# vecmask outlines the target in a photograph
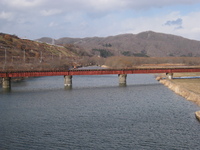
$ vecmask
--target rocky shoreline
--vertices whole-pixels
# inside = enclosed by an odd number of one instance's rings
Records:
[[[200,94],[194,92],[181,86],[176,84],[177,83],[173,83],[173,81],[165,79],[161,79],[160,82],[161,83],[173,91],[177,94],[180,95],[188,100],[193,102],[197,104],[199,107],[200,105]],[[200,111],[198,111],[196,112],[195,113],[196,118],[200,121]]]

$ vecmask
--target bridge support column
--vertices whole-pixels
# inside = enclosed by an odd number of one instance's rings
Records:
[[[173,79],[173,73],[166,73],[168,79],[171,80]]]
[[[2,80],[2,88],[5,89],[10,89],[11,87],[11,78],[9,77],[3,77]]]
[[[119,81],[119,85],[121,86],[125,86],[126,84],[126,82],[127,74],[120,74],[118,75]]]
[[[64,76],[64,83],[65,87],[71,87],[72,85],[72,76],[71,75],[68,75]]]

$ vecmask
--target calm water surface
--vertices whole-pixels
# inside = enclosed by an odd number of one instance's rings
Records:
[[[199,150],[200,146],[199,142],[200,138],[200,124],[195,117],[194,112],[200,110],[198,106],[175,94],[165,87],[157,82],[152,75],[128,75],[127,83],[127,87],[119,87],[117,75],[103,76],[73,76],[73,89],[64,89],[64,81],[63,77],[51,77],[31,78],[21,82],[13,83],[11,92],[4,92],[0,87],[0,150],[27,150],[31,149],[36,150],[92,150],[96,149],[103,150],[128,150],[132,149],[137,150]]]

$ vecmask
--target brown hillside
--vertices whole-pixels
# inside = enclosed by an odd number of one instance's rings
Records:
[[[99,54],[94,52],[94,48],[97,51],[101,50],[105,50],[110,52],[114,55],[137,56],[163,57],[172,56],[187,56],[191,57],[192,56],[196,56],[194,57],[200,56],[200,41],[197,41],[188,39],[178,36],[168,34],[158,33],[150,31],[146,31],[148,32],[144,32],[137,34],[125,34],[114,36],[104,37],[79,38],[63,38],[56,40],[56,43],[61,45],[66,44],[74,44],[84,48],[85,49],[92,54]],[[40,41],[44,41],[44,39],[39,39]]]
[[[16,70],[25,69],[41,69],[39,68],[46,69],[59,69],[59,67],[62,67],[67,68],[70,66],[76,65],[73,63],[78,63],[79,58],[78,57],[73,51],[80,51],[80,48],[76,46],[72,45],[68,45],[62,46],[52,45],[44,43],[33,41],[26,39],[21,39],[14,35],[4,34],[5,33],[0,33],[0,70],[10,69],[11,70],[18,69]]]

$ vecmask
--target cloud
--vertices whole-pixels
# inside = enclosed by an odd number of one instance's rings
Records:
[[[179,18],[175,20],[170,20],[165,23],[164,25],[167,26],[174,26],[175,31],[176,30],[183,29],[182,23],[183,25],[183,20],[180,18]]]
[[[44,2],[46,1],[43,0],[2,0],[3,4],[4,4],[8,7],[15,8],[22,8],[20,9],[27,8],[36,7],[40,5]]]
[[[150,0],[152,1],[142,0],[135,1],[129,0],[125,0],[127,3],[129,7],[138,9],[151,8],[163,7],[175,5],[181,4],[182,5],[186,4],[187,5],[194,4],[199,2],[199,0],[192,0],[194,1],[188,0],[161,0],[163,1],[159,0]]]
[[[51,22],[49,25],[49,27],[53,27],[58,26],[58,24],[54,22]]]
[[[127,9],[140,9],[153,8],[162,7],[180,4],[182,5],[187,4],[194,4],[199,2],[199,0],[162,0],[164,1],[158,0],[153,0],[149,1],[145,0],[106,0],[72,0],[74,1],[68,0],[61,0],[58,2],[65,4],[62,6],[65,6],[67,8],[71,8],[79,10],[83,10],[88,12],[95,11],[100,11],[98,12],[105,11],[113,11]]]
[[[162,33],[179,35],[187,38],[200,40],[200,28],[196,23],[196,22],[200,22],[200,18],[197,16],[200,16],[200,11],[183,15],[177,12],[173,12],[168,14],[161,14],[154,16],[144,16],[134,17],[124,18],[120,17],[120,14],[111,14],[103,18],[96,20],[91,25],[90,23],[88,28],[85,28],[85,32],[88,32],[89,35],[92,36],[96,35],[101,36],[118,35],[116,34],[132,33],[136,34],[141,32],[151,30],[156,32],[160,32]],[[166,20],[171,21],[169,25],[163,25],[163,22],[166,22]],[[176,18],[178,19],[171,20],[169,19],[172,18]],[[178,20],[180,20],[181,17],[182,21],[182,22]]]
[[[0,31],[23,36],[29,37],[32,39],[44,36],[55,36],[59,38],[63,36],[75,37],[98,36],[103,36],[114,35],[124,33],[136,33],[148,30],[153,30],[159,32],[169,33],[181,35],[186,35],[187,37],[198,38],[200,39],[200,35],[199,28],[196,22],[200,22],[199,15],[199,7],[200,0],[153,0],[149,1],[145,0],[61,0],[57,1],[49,0],[0,0]],[[190,8],[196,6],[196,10]],[[188,10],[185,14],[185,9]]]
[[[53,9],[49,10],[42,10],[41,13],[43,16],[50,16],[54,15],[59,14],[63,11],[62,10],[56,9]]]
[[[182,21],[184,21],[180,18],[179,18],[175,20],[170,20],[165,23],[165,25],[170,26],[174,26],[172,25],[178,26],[176,25],[181,26],[182,25]]]
[[[169,6],[182,5],[191,5],[197,3],[199,3],[199,0],[161,0],[148,0],[150,1],[144,0],[81,0],[72,0],[74,1],[68,0],[62,0],[62,2],[64,2],[69,10],[70,10],[69,7],[72,8],[74,9],[72,10],[83,11],[88,13],[95,12],[104,12],[121,11],[126,9],[135,10],[141,10],[155,8],[165,7]]]
[[[13,18],[13,14],[10,12],[6,12],[2,11],[1,13],[0,11],[0,19],[11,20]]]

